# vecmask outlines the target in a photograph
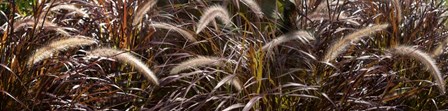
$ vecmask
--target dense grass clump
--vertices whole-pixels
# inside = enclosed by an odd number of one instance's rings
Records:
[[[448,110],[448,97],[446,87],[448,66],[446,12],[445,2],[440,0],[263,0],[225,0],[221,1],[205,0],[29,0],[29,6],[14,0],[4,1],[0,0],[0,75],[0,109],[5,110],[192,110],[263,110]]]

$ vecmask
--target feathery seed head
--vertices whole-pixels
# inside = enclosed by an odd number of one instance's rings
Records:
[[[331,1],[322,1],[316,8],[314,12],[312,13],[327,13],[329,11],[328,7],[329,5],[331,10],[331,7],[344,4],[345,1],[334,1],[330,3],[327,3]]]
[[[264,51],[271,51],[273,47],[274,47],[282,43],[292,40],[299,39],[301,42],[306,44],[310,42],[309,41],[315,40],[315,37],[310,34],[309,32],[301,30],[297,31],[296,31],[286,34],[282,35],[279,37],[275,39],[274,39],[270,42],[263,46],[262,49]]]
[[[444,38],[446,39],[440,43],[432,53],[431,57],[432,55],[432,57],[436,57],[442,54],[443,53],[443,49],[445,48],[448,43],[448,38]]]
[[[145,14],[151,9],[155,6],[158,0],[146,0],[147,1],[143,4],[138,6],[140,7],[138,9],[136,12],[133,20],[132,25],[135,26],[141,23],[142,20]]]
[[[239,81],[238,77],[234,76],[236,77],[234,77],[230,80],[226,83],[233,85],[232,86],[239,91],[243,90],[243,86],[244,87],[240,80]]]
[[[165,23],[159,23],[155,22],[149,25],[156,28],[160,28],[169,30],[173,30],[179,33],[183,36],[189,40],[193,41],[193,42],[197,41],[194,37],[193,35],[186,31],[173,25]]]
[[[343,21],[347,23],[353,24],[354,25],[358,25],[356,26],[360,25],[360,23],[356,21],[352,18],[349,17],[345,14],[341,12],[340,14],[333,14],[329,15],[328,13],[312,13],[308,15],[307,14],[307,19],[308,17],[311,21],[326,20],[338,20]]]
[[[264,14],[262,11],[262,10],[258,4],[253,0],[241,0],[244,4],[250,8],[259,18],[263,18]]]
[[[218,18],[222,23],[226,25],[230,23],[231,21],[228,11],[223,7],[219,5],[214,5],[216,6],[211,6],[207,8],[199,21],[197,25],[196,33],[198,34],[200,32],[213,20],[216,18]]]
[[[14,31],[16,31],[23,28],[29,28],[35,26],[33,25],[37,25],[36,27],[38,28],[42,26],[43,24],[43,27],[56,27],[58,26],[50,21],[46,20],[40,20],[37,22],[32,18],[26,18],[21,20],[20,20],[14,23]]]
[[[46,20],[38,20],[37,22],[32,18],[26,18],[21,20],[20,20],[14,23],[14,27],[13,31],[15,32],[23,28],[33,28],[35,24],[37,29],[42,27],[51,30],[56,31],[58,33],[67,37],[71,36],[71,34],[65,30],[72,30],[76,31],[76,29],[65,27],[61,27],[54,23],[50,21]]]
[[[66,49],[71,48],[90,45],[97,43],[97,41],[91,38],[84,37],[80,36],[76,36],[78,37],[65,38],[58,40],[52,42],[45,46],[41,48],[37,49],[33,55],[29,57],[27,64],[28,65],[32,65],[37,63],[52,56],[53,54]]]
[[[445,82],[443,79],[440,71],[436,64],[435,60],[428,54],[424,52],[417,49],[413,48],[409,46],[399,46],[389,49],[393,54],[395,54],[403,56],[407,56],[417,60],[427,67],[427,68],[430,72],[436,81],[438,87],[440,91],[440,92],[444,94],[446,91],[445,86]]]
[[[383,30],[390,26],[388,25],[390,24],[382,24],[380,25],[376,25],[369,27],[364,28],[357,31],[346,36],[338,41],[335,42],[331,45],[329,50],[327,50],[327,52],[323,60],[326,62],[332,61],[333,60],[340,54],[345,51],[348,46],[349,46],[351,42],[357,42],[363,38],[364,37],[366,37],[375,32]]]
[[[206,65],[219,66],[223,64],[221,59],[216,57],[210,57],[198,56],[200,57],[193,58],[185,61],[179,64],[170,71],[170,74],[176,74],[184,70],[197,67]]]
[[[116,60],[123,63],[126,63],[134,67],[141,73],[143,73],[144,76],[155,85],[159,85],[159,82],[157,76],[150,70],[146,64],[145,64],[139,59],[128,52],[126,51],[109,48],[99,48],[91,51],[87,52],[87,56],[94,57],[108,57]]]
[[[78,15],[84,17],[88,17],[88,14],[86,12],[79,8],[73,5],[70,5],[67,4],[63,5],[58,5],[54,7],[51,8],[50,11],[57,11],[62,9],[65,10],[71,11],[76,15]]]

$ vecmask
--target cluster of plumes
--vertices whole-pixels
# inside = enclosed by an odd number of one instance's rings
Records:
[[[18,17],[11,27],[4,24],[6,30],[3,35],[21,36],[16,39],[9,39],[0,43],[0,50],[15,51],[12,58],[0,57],[0,60],[11,59],[7,62],[1,61],[0,65],[12,73],[26,73],[50,76],[51,83],[31,76],[32,85],[40,87],[48,85],[48,89],[28,88],[23,97],[37,96],[24,102],[11,97],[19,104],[28,108],[42,105],[44,109],[66,110],[71,109],[120,109],[135,108],[139,110],[270,110],[286,110],[297,109],[312,110],[316,108],[323,110],[335,109],[339,110],[366,109],[372,110],[401,109],[400,104],[411,105],[420,98],[419,92],[427,94],[434,106],[418,106],[422,108],[448,108],[447,104],[440,100],[446,98],[445,73],[447,61],[442,60],[448,40],[444,35],[438,35],[439,32],[447,32],[443,25],[430,27],[443,18],[436,16],[443,8],[420,2],[392,0],[388,1],[375,0],[371,1],[356,0],[350,1],[325,0],[319,3],[312,0],[296,4],[294,0],[282,1],[283,13],[278,10],[267,11],[261,6],[273,5],[251,0],[222,1],[221,5],[215,2],[191,1],[179,4],[172,0],[114,1],[63,0],[44,3],[32,17]],[[242,13],[239,3],[245,4],[249,14]],[[23,69],[19,69],[21,60],[25,60]],[[420,12],[422,8],[429,8],[427,13]],[[423,48],[415,48],[410,44],[417,44]],[[5,88],[7,95],[13,92]],[[292,6],[295,10],[287,11]],[[431,76],[434,80],[424,78]],[[35,103],[31,100],[42,100]],[[432,92],[431,88],[439,88]],[[3,103],[0,108],[8,105]],[[420,66],[427,67],[420,70]]]

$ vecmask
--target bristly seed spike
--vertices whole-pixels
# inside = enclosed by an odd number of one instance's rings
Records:
[[[139,59],[131,54],[129,52],[115,49],[109,48],[100,48],[87,52],[87,56],[94,57],[107,57],[115,59],[119,61],[119,62],[126,63],[134,67],[141,73],[143,73],[144,76],[155,85],[159,86],[159,82],[157,77],[148,67],[148,66]]]

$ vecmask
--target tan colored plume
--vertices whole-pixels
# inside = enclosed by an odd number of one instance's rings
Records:
[[[431,57],[432,55],[432,57],[436,57],[442,54],[443,53],[443,49],[445,48],[448,43],[448,38],[444,38],[446,39],[440,43],[432,53]]]
[[[236,75],[228,75],[226,76],[219,82],[218,83],[215,87],[214,89],[216,89],[220,87],[225,83],[229,85],[231,85],[236,89],[239,91],[241,91],[243,89],[243,85],[242,84],[239,80],[237,76],[236,78]]]
[[[194,37],[193,35],[186,31],[173,25],[165,23],[160,23],[154,22],[151,24],[149,25],[156,28],[160,28],[169,30],[173,30],[179,33],[183,36],[189,40],[194,41],[194,42],[197,41]]]
[[[293,40],[298,39],[303,43],[309,43],[309,41],[314,40],[315,40],[314,36],[312,36],[309,32],[301,30],[282,35],[279,37],[274,39],[270,42],[263,46],[262,49],[264,51],[271,51],[273,47],[274,47],[282,43]]]
[[[159,82],[157,77],[148,67],[148,66],[139,59],[131,54],[127,51],[125,51],[109,48],[99,48],[91,51],[87,52],[87,56],[94,57],[108,57],[114,59],[115,59],[120,62],[128,64],[134,67],[141,73],[150,81],[154,84],[159,86]]]
[[[244,87],[242,83],[241,82],[238,77],[234,76],[236,77],[234,77],[226,83],[229,84],[233,86],[233,87],[239,91],[243,90],[243,86]]]
[[[28,65],[32,65],[37,63],[52,56],[54,54],[65,49],[66,49],[83,46],[91,45],[97,43],[97,41],[91,38],[79,36],[76,37],[66,38],[54,41],[43,47],[36,50],[34,54],[30,56],[27,63]]]
[[[330,47],[330,48],[325,55],[323,60],[326,62],[332,61],[333,60],[340,54],[345,51],[348,46],[353,42],[357,42],[363,38],[364,37],[366,37],[374,33],[375,32],[380,31],[385,29],[390,25],[388,24],[382,24],[380,25],[376,25],[364,28],[356,31],[357,32],[352,33],[347,36],[343,38],[338,41],[334,42]]]
[[[316,8],[313,12],[307,15],[307,19],[308,17],[311,21],[322,20],[340,20],[345,22],[348,23],[355,25],[359,25],[361,24],[353,19],[355,18],[350,17],[346,14],[342,12],[340,14],[336,14],[330,13],[329,8],[332,9],[334,8],[332,7],[339,5],[343,5],[345,1],[332,1],[334,2],[328,1],[322,1]],[[329,2],[331,3],[328,3]]]
[[[76,29],[65,27],[61,27],[54,23],[50,21],[46,20],[40,20],[37,22],[32,18],[26,18],[21,20],[20,20],[14,23],[14,32],[15,32],[23,28],[33,28],[36,24],[36,28],[38,29],[42,27],[48,29],[53,30],[60,34],[69,37],[67,36],[71,36],[71,34],[65,30],[72,30],[76,31]]]
[[[135,14],[132,24],[134,26],[135,26],[139,24],[140,24],[145,14],[149,11],[154,7],[158,0],[146,0],[146,2],[141,5],[139,5],[138,9]]]
[[[440,92],[444,94],[446,91],[445,87],[445,83],[444,79],[443,79],[440,71],[436,64],[435,60],[426,53],[417,49],[407,46],[396,46],[398,47],[391,48],[390,51],[394,54],[400,55],[403,56],[407,56],[417,60],[427,67],[427,68],[430,72],[436,81],[438,87],[440,91]]]
[[[259,18],[263,18],[264,14],[262,11],[262,10],[259,5],[260,4],[258,4],[253,0],[241,0],[244,4],[250,8]]]
[[[38,28],[42,26],[45,27],[54,27],[58,26],[50,21],[46,20],[40,20],[36,23],[34,19],[32,18],[25,18],[15,22],[13,26],[14,26],[14,31],[21,30],[19,29],[26,28],[30,28],[34,26],[35,25],[37,25],[36,27]]]
[[[216,18],[220,19],[222,23],[226,24],[226,25],[231,22],[231,20],[228,11],[223,7],[219,5],[214,5],[216,6],[211,6],[207,8],[197,24],[196,34],[197,34],[203,30],[210,22]]]
[[[308,15],[307,14],[307,19],[308,17],[311,21],[326,20],[338,20],[342,21],[355,25],[359,25],[361,24],[353,19],[355,18],[351,18],[347,16],[347,15],[343,13],[339,14],[333,14],[329,15],[328,13],[313,13]]]
[[[328,1],[322,1],[316,8],[314,12],[312,13],[328,13],[329,11],[329,9],[328,8],[332,9],[332,7],[339,5],[345,4],[344,3],[344,1],[332,1],[334,2]],[[329,5],[331,7],[328,7]],[[330,2],[332,3],[327,3]]]
[[[187,60],[179,64],[172,69],[171,68],[170,74],[176,74],[184,70],[197,67],[206,65],[219,66],[223,64],[223,62],[220,58],[214,57],[210,57],[198,56],[198,57]]]
[[[81,9],[73,5],[63,4],[65,5],[58,5],[54,7],[51,8],[50,11],[58,11],[62,9],[65,10],[71,11],[76,15],[78,15],[84,17],[88,17],[88,14]]]

